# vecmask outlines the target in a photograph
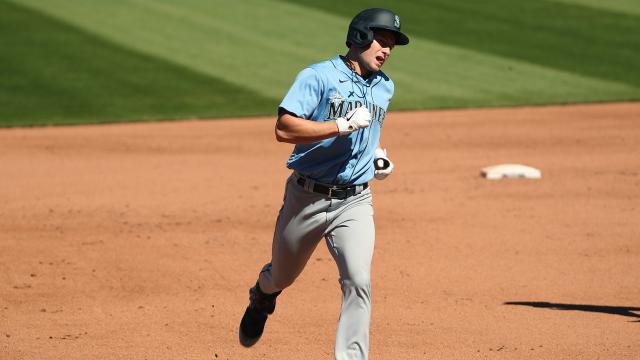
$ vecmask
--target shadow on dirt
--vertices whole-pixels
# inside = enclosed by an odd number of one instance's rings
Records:
[[[640,322],[640,315],[633,312],[636,311],[640,311],[640,307],[605,306],[597,305],[571,304],[567,304],[543,302],[505,302],[504,305],[514,305],[527,306],[539,308],[544,308],[556,310],[570,310],[577,311],[594,312],[618,315],[639,319],[631,322]]]

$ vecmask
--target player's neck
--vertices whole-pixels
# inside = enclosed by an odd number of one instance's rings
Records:
[[[342,57],[346,65],[353,71],[364,79],[366,79],[372,74],[369,70],[360,65],[358,61],[358,57],[350,50],[346,55]]]

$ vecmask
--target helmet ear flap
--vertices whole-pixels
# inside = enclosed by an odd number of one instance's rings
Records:
[[[347,46],[353,45],[357,47],[364,47],[370,45],[373,40],[373,31],[366,29],[369,31],[363,31],[352,26],[349,30]]]
[[[369,30],[365,32],[361,32],[362,38],[363,36],[362,43],[361,47],[369,46],[373,41],[374,36],[374,32],[372,30],[368,29]]]

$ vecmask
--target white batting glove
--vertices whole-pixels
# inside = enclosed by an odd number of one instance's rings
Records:
[[[341,136],[349,134],[359,129],[369,127],[371,120],[371,115],[368,109],[364,106],[360,106],[348,112],[344,117],[340,117],[336,119],[338,129]]]
[[[379,180],[383,180],[393,172],[394,166],[387,156],[386,149],[377,148],[375,151],[374,165],[376,169],[374,173],[374,177]]]

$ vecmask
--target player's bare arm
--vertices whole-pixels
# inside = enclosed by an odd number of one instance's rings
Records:
[[[291,113],[281,110],[275,128],[275,134],[277,141],[294,144],[305,144],[312,143],[339,135],[339,131],[335,122],[320,122],[303,119],[295,116]]]
[[[276,137],[278,141],[296,144],[305,144],[312,143],[336,136],[341,136],[348,135],[353,132],[368,127],[372,119],[369,110],[363,105],[348,112],[344,117],[340,117],[333,121],[327,121],[323,122],[311,121],[298,117],[294,114],[283,109],[279,111],[280,115],[276,124]]]

